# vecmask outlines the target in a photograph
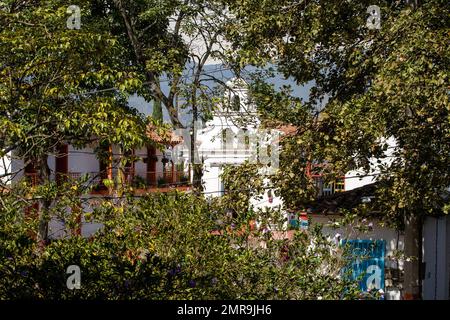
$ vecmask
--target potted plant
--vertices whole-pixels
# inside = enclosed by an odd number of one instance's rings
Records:
[[[147,164],[153,162],[157,162],[158,160],[158,156],[156,155],[150,155],[146,157],[144,157],[142,158],[142,162]]]
[[[162,187],[167,186],[167,182],[165,178],[163,177],[159,177],[157,183],[158,187]]]
[[[139,176],[135,176],[132,183],[133,187],[138,188],[144,189],[146,186],[146,181],[143,177]]]
[[[169,159],[167,157],[163,156],[163,159],[162,157],[161,161],[164,165],[168,163],[169,163]]]
[[[180,183],[184,184],[188,184],[189,180],[189,177],[187,175],[183,174],[180,178]]]

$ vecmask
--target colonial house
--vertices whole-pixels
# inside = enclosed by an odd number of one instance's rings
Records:
[[[182,138],[172,133],[167,137],[162,137],[157,134],[153,126],[149,125],[147,129],[147,136],[156,143],[138,149],[134,149],[127,154],[122,154],[120,146],[114,145],[99,146],[96,140],[80,149],[68,144],[62,144],[57,147],[54,154],[48,157],[48,165],[50,169],[50,179],[60,183],[69,179],[79,179],[84,176],[88,176],[88,183],[94,187],[90,193],[95,194],[104,194],[108,188],[102,183],[105,179],[116,181],[118,177],[122,175],[122,182],[143,190],[162,189],[184,184],[188,179],[182,165],[177,168],[170,157],[170,149],[182,142]],[[39,178],[32,163],[25,163],[23,159],[12,159],[12,170],[20,172],[13,179],[18,180],[26,176],[32,184],[36,184]],[[122,167],[118,164],[124,155],[131,159]],[[107,155],[106,160],[98,156],[99,150]],[[156,144],[165,145],[163,150],[157,149]]]
[[[0,157],[0,189],[2,184],[6,184],[5,185],[10,183],[10,179],[9,179],[11,171],[11,152],[8,152],[4,157]]]
[[[326,164],[310,164],[306,173],[315,183],[317,190],[317,200],[305,208],[299,208],[291,213],[294,220],[308,219],[311,225],[318,224],[324,225],[323,232],[336,241],[344,241],[352,244],[354,250],[360,252],[369,252],[369,260],[358,265],[354,265],[355,275],[362,273],[366,274],[361,282],[363,288],[383,289],[386,299],[450,299],[450,217],[444,215],[425,218],[421,230],[422,243],[420,265],[422,275],[417,284],[420,288],[421,297],[411,294],[416,290],[406,284],[413,276],[405,268],[405,260],[412,258],[404,256],[413,251],[414,231],[407,226],[405,230],[397,230],[386,225],[380,218],[380,213],[371,215],[363,220],[364,224],[367,228],[363,232],[352,226],[334,228],[332,222],[341,218],[342,209],[350,210],[365,203],[370,203],[375,196],[377,187],[376,176],[380,174],[375,164],[378,159],[373,159],[370,172],[355,170],[347,172],[344,176],[330,183],[324,183],[321,167]],[[392,139],[386,139],[389,146],[386,156],[389,160],[396,141]],[[368,249],[371,246],[378,246],[379,250]]]
[[[254,164],[258,159],[261,163],[264,156],[262,151],[264,144],[269,145],[274,142],[277,147],[277,142],[279,131],[274,130],[270,131],[261,129],[259,120],[256,115],[256,107],[249,97],[247,86],[243,79],[235,78],[227,82],[227,89],[225,93],[224,101],[213,113],[212,119],[206,122],[202,127],[197,130],[197,145],[198,157],[203,165],[203,172],[202,181],[205,195],[215,197],[224,194],[225,188],[221,176],[225,167],[230,165],[234,166],[242,164],[247,161]],[[267,188],[262,200],[253,201],[253,205],[257,208],[271,207],[281,209],[281,202],[279,197],[275,196],[273,190]],[[278,150],[272,150],[272,157],[265,159],[268,164],[275,165],[277,161]],[[259,147],[259,152],[257,152],[257,144]]]
[[[165,192],[173,190],[190,191],[188,172],[184,168],[183,163],[176,165],[170,155],[171,149],[182,142],[182,138],[172,132],[165,136],[160,136],[151,123],[147,128],[147,135],[154,144],[132,150],[126,155],[129,160],[125,165],[119,165],[123,156],[120,146],[114,145],[99,146],[99,142],[94,139],[92,143],[81,148],[77,148],[69,144],[62,144],[57,147],[54,154],[49,156],[47,162],[50,172],[50,180],[55,181],[58,185],[69,180],[83,180],[89,191],[88,195],[82,195],[81,198],[97,199],[114,194],[116,188],[120,184],[132,187],[133,192],[138,195],[150,192]],[[25,179],[33,185],[39,184],[39,176],[32,162],[26,162],[22,159],[12,157],[11,172],[19,172],[14,175],[12,183]],[[67,232],[63,221],[51,220],[49,226],[49,236],[54,237],[64,236]],[[102,226],[94,223],[86,223],[80,215],[80,227],[78,232],[86,237]],[[83,213],[93,210],[92,201],[83,201]],[[107,157],[99,157],[98,152],[103,152]],[[32,208],[39,210],[37,202]],[[157,149],[157,145],[165,147]],[[107,181],[111,181],[110,185]]]
[[[363,263],[354,265],[355,275],[366,273],[360,285],[365,289],[383,290],[385,298],[395,300],[412,298],[404,284],[404,259],[402,255],[408,245],[405,241],[405,232],[388,227],[378,218],[370,217],[362,221],[367,228],[364,233],[350,226],[343,228],[333,228],[329,222],[341,218],[340,209],[351,209],[365,202],[369,202],[373,199],[376,187],[376,176],[380,173],[375,165],[378,159],[373,159],[373,165],[369,173],[358,170],[349,171],[332,182],[325,182],[320,168],[326,164],[310,164],[305,174],[314,181],[317,192],[317,201],[309,207],[295,210],[287,210],[283,205],[281,198],[275,196],[273,190],[267,189],[262,200],[251,201],[256,208],[272,207],[284,211],[291,228],[306,228],[310,225],[321,224],[325,226],[322,232],[338,242],[342,240],[354,246],[354,251],[369,253],[370,258]],[[243,80],[234,79],[227,83],[229,89],[226,94],[225,102],[215,111],[211,120],[207,122],[199,129],[197,138],[198,152],[203,164],[203,175],[202,180],[205,194],[209,196],[220,196],[226,191],[220,177],[224,167],[228,165],[238,165],[248,160],[254,160],[252,153],[254,147],[246,140],[246,136],[257,135],[260,124],[255,108],[248,96],[248,91]],[[423,299],[449,299],[450,264],[450,221],[448,217],[434,218],[430,217],[425,219],[423,227],[423,278],[421,282]],[[295,133],[296,127],[286,126],[278,129],[284,136]],[[388,139],[387,160],[395,145],[394,139]],[[239,121],[243,118],[252,120],[244,122]]]

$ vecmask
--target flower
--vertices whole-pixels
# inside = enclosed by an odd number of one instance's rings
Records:
[[[218,281],[219,280],[215,277],[211,279],[211,283],[212,285],[216,285]]]
[[[189,283],[188,283],[191,288],[197,287],[196,286],[196,282],[194,280],[190,280]]]
[[[181,273],[181,266],[178,264],[176,267],[170,270],[169,271],[169,275],[174,276],[177,274]]]

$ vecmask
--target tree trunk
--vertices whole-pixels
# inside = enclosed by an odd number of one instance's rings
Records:
[[[173,99],[171,99],[164,94],[160,86],[159,79],[156,74],[146,69],[146,58],[144,55],[141,44],[139,42],[134,29],[127,12],[121,0],[114,0],[115,7],[117,8],[122,17],[127,33],[129,39],[134,52],[136,58],[136,62],[140,64],[145,70],[145,75],[146,79],[150,86],[150,90],[155,99],[161,101],[165,106],[167,110],[171,120],[172,124],[177,128],[183,128],[183,126],[179,119],[177,110],[176,110]]]
[[[201,192],[203,188],[201,180],[203,173],[203,163],[195,163],[197,149],[196,151],[196,131],[195,124],[198,119],[198,113],[197,108],[195,104],[193,104],[193,118],[191,130],[191,137],[190,154],[192,173],[192,185],[195,193]]]
[[[51,200],[45,199],[39,199],[39,220],[38,241],[45,243],[48,239],[48,225],[49,221],[48,220],[47,213],[49,209],[51,204]],[[50,178],[50,169],[47,162],[48,157],[47,155],[43,155],[37,159],[37,168],[38,178],[39,184],[45,184],[49,182]]]
[[[422,283],[421,275],[422,253],[422,219],[419,215],[414,215],[407,218],[405,225],[405,243],[404,252],[407,258],[404,265],[404,289],[403,298],[406,300],[412,300],[421,299],[421,281]]]
[[[413,260],[405,261],[404,269],[405,273],[404,280],[404,300],[421,299],[422,297],[422,260],[423,256],[422,253],[423,241],[422,237],[423,219],[420,214],[414,213],[412,217],[406,218],[405,229],[405,255],[408,257],[414,257]],[[413,9],[417,9],[420,5],[420,0],[407,0],[406,3],[410,5]]]
[[[191,94],[192,104],[193,117],[192,121],[191,144],[191,156],[190,154],[192,169],[192,186],[194,190],[194,193],[199,194],[203,191],[202,181],[203,169],[203,163],[195,163],[197,149],[196,148],[196,139],[197,137],[196,126],[198,119],[197,93],[198,87],[199,89],[200,83],[200,72],[201,68],[200,66],[196,73]]]

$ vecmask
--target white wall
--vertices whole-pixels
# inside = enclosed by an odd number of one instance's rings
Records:
[[[71,173],[80,173],[99,172],[99,161],[96,156],[94,152],[94,147],[85,147],[81,149],[75,149],[73,146],[69,145],[68,150],[69,154],[68,159],[68,171]]]
[[[0,182],[5,183],[10,183],[10,176],[7,176],[7,174],[11,173],[11,151],[4,156],[5,157],[0,158],[0,178]],[[3,177],[1,176],[6,175]]]
[[[359,232],[349,227],[336,229],[329,227],[324,227],[323,232],[324,234],[337,241],[339,235],[339,239],[349,239],[372,240],[386,240],[385,257],[385,268],[389,268],[403,270],[403,261],[398,261],[392,257],[396,251],[404,249],[404,235],[395,230],[381,225],[379,220],[368,220],[365,225],[372,223],[373,227],[371,231],[365,232]],[[391,300],[400,300],[400,288],[393,285],[392,281],[386,278],[385,283],[386,294],[385,295],[386,299]],[[310,214],[311,224],[310,228],[315,224],[327,225],[332,219],[339,219],[339,216],[327,216],[316,214]]]
[[[94,152],[94,147],[87,147],[80,149],[75,149],[71,146],[69,146],[69,153],[68,166],[69,172],[76,173],[80,173],[99,172],[100,168],[98,159]],[[147,148],[142,148],[135,151],[135,156],[142,158],[135,163],[136,174],[141,176],[144,178],[146,177],[147,165],[142,159],[147,157]],[[158,158],[158,161],[156,165],[156,169],[158,172],[162,172],[163,166],[161,159],[163,155],[162,151],[157,150],[156,154]],[[113,146],[113,154],[114,159],[118,159],[121,151],[118,146]]]
[[[450,218],[447,216],[438,218],[430,217],[426,217],[423,228],[423,262],[425,262],[425,277],[423,281],[423,288],[422,292],[423,298],[427,300],[432,299],[445,300],[450,299],[450,291],[449,287],[450,277]]]
[[[135,163],[135,169],[136,175],[140,176],[144,178],[146,177],[147,168],[147,164],[141,160],[136,162]],[[141,158],[142,159],[147,157],[147,150],[146,148],[142,148],[134,151],[136,156]]]
[[[368,173],[366,173],[360,170],[353,170],[355,171],[350,171],[345,174],[345,191],[346,191],[361,187],[368,184],[375,182],[375,176],[363,176]],[[363,177],[357,177],[358,174],[362,176]]]
[[[88,237],[92,235],[103,227],[103,224],[95,222],[86,222],[84,215],[82,218],[82,224],[81,233],[83,237]],[[93,207],[97,205],[96,201],[95,196],[90,195],[91,200],[89,202],[85,202],[83,205],[83,213],[89,213],[93,211]]]
[[[255,209],[259,209],[263,210],[266,208],[271,208],[275,210],[281,210],[283,207],[283,203],[281,197],[275,195],[274,191],[270,189],[265,189],[263,196],[262,194],[262,199],[251,199],[251,204],[254,205]],[[264,181],[265,185],[268,186],[271,184],[270,180],[266,178]],[[271,197],[269,197],[269,192],[271,193]],[[287,213],[286,216],[287,218]]]
[[[217,164],[212,164],[208,162],[204,167],[203,175],[202,180],[204,187],[204,191],[206,194],[206,196],[220,196],[222,193],[222,189],[220,176],[222,172],[222,168]]]
[[[372,223],[373,227],[371,231],[365,232],[360,232],[350,227],[336,229],[329,227],[323,227],[323,233],[333,238],[338,234],[340,235],[342,239],[347,238],[351,239],[372,240],[386,240],[386,256],[392,255],[397,250],[403,250],[404,246],[404,239],[403,235],[394,229],[384,226],[382,226],[378,220],[370,219],[366,224]],[[316,214],[309,214],[312,220],[312,224],[316,223],[324,225],[329,223],[333,219],[338,219],[343,217],[332,215],[327,216]]]
[[[378,167],[377,159],[373,158],[369,160],[371,164],[369,172],[366,172],[360,169],[350,171],[345,174],[345,189],[346,191],[354,189],[375,182],[376,177],[379,175],[380,171]],[[385,153],[385,158],[381,159],[380,165],[387,165],[391,163],[393,159],[392,157],[396,146],[396,141],[392,138],[387,139],[382,141],[387,144],[388,148]]]
[[[67,228],[63,220],[53,218],[49,223],[49,238],[56,239],[66,237],[71,235],[71,232]],[[88,237],[92,235],[97,231],[103,227],[103,224],[95,222],[86,222],[84,215],[82,217],[82,224],[81,233],[83,237]],[[89,195],[83,197],[82,204],[83,213],[85,214],[93,211],[93,206],[97,205],[94,201],[101,201],[101,196]],[[68,215],[71,209],[67,208]],[[98,200],[95,199],[98,198]]]

